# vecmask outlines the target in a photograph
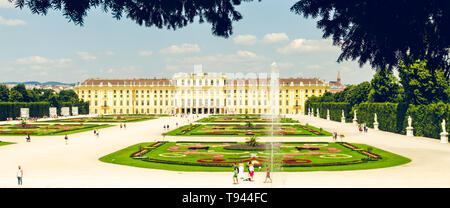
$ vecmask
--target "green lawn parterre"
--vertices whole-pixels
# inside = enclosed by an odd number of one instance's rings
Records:
[[[15,144],[12,142],[6,142],[0,141],[0,146],[12,144]]]
[[[245,124],[240,125],[236,124],[197,124],[193,125],[186,125],[166,133],[163,133],[163,135],[172,136],[252,136],[250,135],[259,136],[271,136],[272,130],[272,125],[264,124],[252,124],[250,127]],[[331,136],[332,134],[324,130],[319,129],[315,127],[307,125],[294,124],[292,125],[279,125],[275,126],[274,136]]]
[[[249,114],[247,115],[213,115],[209,117],[203,118],[199,120],[195,121],[201,123],[234,123],[242,122],[263,123],[270,123],[272,122],[271,118],[266,117],[259,115],[255,115]],[[298,123],[298,121],[288,118],[279,117],[278,121],[275,122],[279,123]]]
[[[31,135],[37,136],[60,135],[71,134],[97,129],[106,128],[114,125],[108,125],[104,124],[100,125],[96,124],[83,124],[85,125],[77,124],[63,124],[65,125],[59,124],[27,124],[23,127],[22,124],[6,124],[4,125],[0,125],[0,135],[5,136],[18,136],[30,134]]]
[[[242,143],[224,142],[197,142],[164,142],[142,143],[131,146],[100,158],[99,160],[104,162],[138,167],[179,171],[202,171],[221,172],[232,171],[232,167],[233,163],[246,163],[250,161],[256,164],[256,171],[264,171],[264,168],[260,169],[258,167],[269,164],[271,150],[267,149],[254,150],[250,149],[244,150],[229,149],[230,147],[243,145]],[[320,142],[283,142],[274,152],[275,171],[299,172],[300,171],[332,171],[355,170],[382,168],[400,165],[410,162],[411,160],[402,156],[367,145],[363,144],[334,143]],[[371,148],[370,153],[367,148]]]
[[[141,114],[142,115],[137,114],[135,115],[108,115],[97,117],[87,117],[73,118],[61,119],[45,121],[42,122],[53,123],[70,123],[91,122],[108,123],[125,122],[136,122],[149,120],[158,118],[161,117],[168,116],[170,115],[165,115],[147,114],[149,115]]]

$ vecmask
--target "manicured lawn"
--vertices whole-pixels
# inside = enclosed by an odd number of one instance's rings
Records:
[[[233,163],[242,163],[247,164],[249,160],[256,164],[255,171],[265,171],[264,167],[259,169],[260,166],[268,165],[271,160],[271,149],[251,150],[246,150],[228,149],[242,143],[222,142],[160,142],[154,143],[142,143],[131,146],[100,158],[100,161],[111,163],[145,168],[160,169],[178,171],[184,171],[231,172]],[[369,169],[390,167],[404,164],[410,162],[411,160],[396,154],[363,144],[332,143],[320,142],[290,142],[279,144],[279,148],[274,149],[274,171],[298,172],[305,171],[336,171]],[[367,148],[371,148],[370,153],[374,156],[381,157],[378,159],[367,160]],[[145,151],[141,154],[138,153],[140,149]],[[351,148],[344,146],[345,145],[351,146]],[[136,158],[131,157],[133,154]]]
[[[63,125],[59,124],[26,124],[24,127],[20,124],[12,124],[14,125],[8,124],[10,125],[0,125],[0,135],[5,136],[18,136],[30,134],[31,135],[38,136],[59,135],[72,134],[97,129],[106,128],[114,125],[107,125],[87,124],[83,125],[77,124],[67,124]]]
[[[159,117],[170,116],[168,115],[154,115],[150,114],[152,115],[108,115],[97,117],[87,117],[73,118],[63,119],[44,121],[42,122],[55,123],[70,123],[91,122],[97,122],[101,123],[102,122],[106,123],[125,122],[136,122],[148,120],[155,119]]]
[[[212,116],[198,120],[195,122],[206,123],[236,123],[243,122],[262,123],[272,123],[272,119],[271,118],[267,116],[255,115],[212,115]],[[299,122],[290,118],[285,118],[279,117],[278,120],[275,120],[276,123],[297,123]]]
[[[281,125],[275,126],[274,131],[272,131],[272,125],[264,124],[257,124],[249,126],[246,124],[239,125],[235,124],[197,124],[195,125],[186,125],[171,131],[163,134],[163,135],[174,136],[241,136],[249,136],[253,135],[258,136],[271,136],[272,132],[274,133],[274,136],[331,136],[332,134],[324,130],[321,130],[315,127],[307,125]]]
[[[15,144],[12,142],[6,142],[0,141],[0,146],[12,144]]]

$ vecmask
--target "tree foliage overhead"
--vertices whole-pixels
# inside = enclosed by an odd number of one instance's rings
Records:
[[[449,78],[450,70],[449,50],[450,46],[450,1],[440,0],[412,1],[408,0],[299,0],[290,10],[305,17],[321,18],[317,23],[317,27],[324,30],[323,38],[333,37],[333,44],[341,47],[342,52],[338,58],[338,62],[345,60],[357,60],[361,66],[368,62],[376,69],[387,68],[391,70],[398,65],[400,60],[427,60],[431,71],[433,72],[438,69],[443,70],[447,79]],[[413,55],[412,59],[407,59],[407,55]]]
[[[193,23],[197,16],[200,23],[207,22],[212,25],[212,33],[217,36],[228,37],[232,34],[232,22],[241,20],[244,17],[234,8],[244,2],[249,2],[254,0],[8,0],[19,8],[28,7],[32,13],[43,15],[47,14],[48,10],[60,10],[66,18],[78,25],[84,25],[84,19],[91,8],[100,8],[106,13],[110,12],[114,18],[120,19],[124,16],[134,21],[138,24],[148,27],[166,28],[175,30],[186,26],[190,23]]]

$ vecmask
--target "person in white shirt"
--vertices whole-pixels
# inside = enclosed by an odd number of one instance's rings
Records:
[[[239,177],[240,179],[244,179],[244,165],[245,164],[241,163],[239,165]]]
[[[18,166],[17,179],[18,177],[18,185],[22,185],[23,172],[23,168],[22,170],[21,166]]]

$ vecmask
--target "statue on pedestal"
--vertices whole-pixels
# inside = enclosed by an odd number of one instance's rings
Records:
[[[380,130],[378,129],[379,123],[377,121],[377,115],[375,112],[374,117],[374,125],[373,123],[374,127],[374,130]]]
[[[446,132],[446,123],[444,118],[441,124],[442,124],[442,129],[443,131],[441,132]]]
[[[413,131],[414,128],[412,126],[412,120],[410,116],[408,116],[408,127],[406,129],[406,135],[409,136],[414,136]]]

